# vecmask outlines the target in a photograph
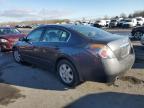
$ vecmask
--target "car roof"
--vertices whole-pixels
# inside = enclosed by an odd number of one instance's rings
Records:
[[[43,25],[37,28],[50,27],[61,27],[69,29],[73,27],[79,26],[80,25],[70,24],[54,24],[50,25]]]

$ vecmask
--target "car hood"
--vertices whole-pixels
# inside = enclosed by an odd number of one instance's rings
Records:
[[[10,35],[0,35],[0,38],[4,38],[9,40],[10,39],[18,39],[22,37],[25,37],[27,35],[25,34],[12,34]]]

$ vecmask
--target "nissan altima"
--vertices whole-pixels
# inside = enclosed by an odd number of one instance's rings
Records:
[[[37,28],[30,33],[29,33],[27,37],[21,38],[13,47],[13,54],[15,61],[19,63],[24,62],[28,62],[40,66],[44,66],[53,72],[56,72],[60,80],[65,84],[69,86],[75,86],[80,83],[86,81],[110,82],[114,81],[117,77],[122,75],[130,69],[134,63],[135,59],[135,54],[131,43],[128,37],[121,36],[115,35],[94,27],[78,25],[46,25]]]

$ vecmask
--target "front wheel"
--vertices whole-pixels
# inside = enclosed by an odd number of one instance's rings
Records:
[[[76,69],[72,63],[66,60],[62,60],[58,63],[57,68],[57,70],[58,76],[62,82],[68,86],[73,87],[77,85],[77,83],[78,85],[80,81],[79,80],[79,76],[76,70]]]
[[[20,54],[18,50],[16,49],[14,49],[13,54],[14,60],[18,63],[22,63],[22,59]]]
[[[138,31],[134,33],[134,38],[138,40],[140,40],[144,33],[143,33],[139,31]]]

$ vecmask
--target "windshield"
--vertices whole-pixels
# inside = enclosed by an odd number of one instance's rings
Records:
[[[125,20],[125,22],[132,22],[132,20]]]
[[[96,21],[97,23],[101,23],[101,21]]]
[[[14,28],[0,28],[0,35],[4,35],[15,34],[20,34],[20,31]]]
[[[111,22],[116,22],[118,20],[111,20]]]
[[[109,36],[111,34],[105,31],[95,27],[85,26],[71,26],[70,28],[80,33],[89,38],[103,37]]]
[[[138,18],[137,21],[142,21],[142,19]]]
[[[124,22],[126,20],[120,20],[120,22]]]

